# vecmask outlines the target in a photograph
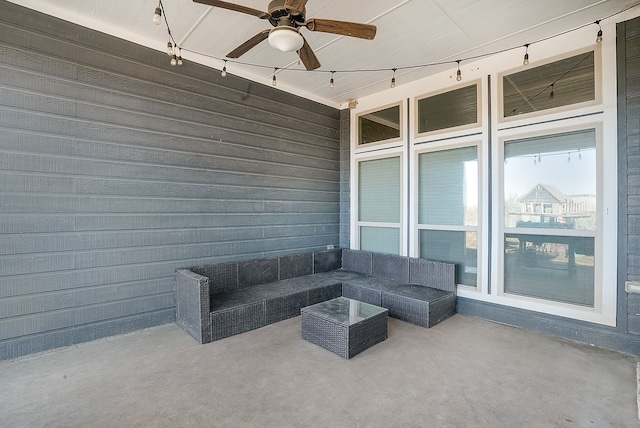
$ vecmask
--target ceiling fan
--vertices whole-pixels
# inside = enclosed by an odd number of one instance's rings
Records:
[[[307,70],[313,70],[319,68],[320,64],[312,49],[299,31],[301,27],[305,27],[310,31],[315,31],[335,34],[371,40],[375,37],[376,27],[372,25],[341,21],[311,18],[307,20],[305,17],[307,0],[272,0],[269,4],[266,12],[249,7],[219,0],[192,0],[195,2],[252,15],[269,21],[274,28],[263,30],[227,54],[227,58],[238,58],[263,41],[268,38],[270,45],[284,52],[297,51],[302,62]]]

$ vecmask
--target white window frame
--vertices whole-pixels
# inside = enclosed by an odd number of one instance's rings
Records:
[[[578,52],[596,49],[596,91],[600,97],[598,102],[546,110],[538,115],[522,115],[502,121],[502,101],[499,89],[502,73],[509,73],[522,68],[522,54],[510,50],[466,64],[463,68],[463,82],[481,79],[481,96],[482,120],[477,128],[456,131],[444,130],[416,137],[415,98],[425,96],[419,94],[443,92],[455,87],[455,66],[440,73],[359,99],[357,107],[351,111],[351,248],[357,248],[357,160],[375,153],[380,154],[403,153],[408,172],[406,180],[403,176],[403,193],[407,199],[408,220],[403,228],[407,243],[407,255],[418,257],[416,197],[416,152],[430,148],[453,146],[468,137],[482,140],[478,154],[481,173],[481,217],[479,241],[478,287],[474,288],[458,286],[458,297],[516,309],[524,309],[538,314],[556,316],[610,326],[616,326],[618,284],[617,279],[617,197],[617,119],[616,44],[615,37],[605,37],[600,45],[596,47],[591,28],[585,28],[552,39],[538,42],[528,48],[532,66],[570,56]],[[526,133],[542,133],[574,127],[589,127],[601,128],[600,146],[598,218],[599,252],[596,261],[601,292],[599,308],[590,310],[576,305],[564,305],[540,299],[530,301],[501,293],[500,273],[504,234],[501,213],[502,197],[503,156],[501,146],[505,139],[516,139]],[[356,114],[391,104],[399,99],[403,100],[403,122],[407,128],[406,141],[367,146],[357,146]],[[615,34],[616,22],[610,21],[602,24],[605,34]]]
[[[449,87],[423,94],[415,97],[413,103],[413,110],[410,115],[413,117],[412,124],[413,130],[412,134],[414,140],[432,137],[439,135],[458,136],[464,135],[475,129],[480,128],[482,124],[483,112],[482,104],[483,94],[483,87],[481,79],[477,79],[469,81]],[[468,87],[476,84],[477,94],[477,107],[476,122],[449,128],[445,128],[436,130],[419,133],[419,128],[418,124],[419,118],[419,114],[418,105],[421,100],[463,88]]]
[[[485,270],[482,265],[485,252],[485,236],[483,235],[485,214],[485,206],[483,194],[483,172],[484,168],[483,137],[476,135],[471,135],[443,141],[415,143],[413,147],[412,156],[413,173],[412,177],[413,183],[412,202],[411,251],[411,256],[420,257],[420,230],[431,230],[477,232],[477,272],[476,287],[458,283],[458,289],[473,293],[480,292],[484,286]],[[451,150],[466,147],[476,147],[478,162],[478,186],[477,190],[478,204],[478,220],[476,226],[419,224],[419,155],[426,153],[432,153],[447,150]]]
[[[354,159],[355,168],[352,182],[354,191],[351,201],[352,218],[351,239],[351,248],[356,249],[360,249],[360,227],[397,228],[399,231],[399,244],[398,255],[406,256],[406,205],[406,189],[407,183],[405,161],[405,155],[403,151],[393,150],[380,152],[366,153]],[[398,156],[400,163],[400,181],[401,185],[400,194],[400,219],[399,223],[378,222],[360,221],[358,216],[359,186],[359,173],[360,163],[374,160],[394,158]]]
[[[355,126],[356,130],[355,139],[357,149],[368,151],[374,149],[379,149],[391,147],[403,142],[406,134],[405,129],[405,120],[404,103],[400,101],[392,103],[358,113],[355,118]],[[396,106],[399,106],[399,126],[400,136],[398,137],[367,143],[360,143],[361,138],[360,117]]]
[[[602,77],[602,51],[600,45],[593,45],[587,47],[567,52],[545,59],[532,63],[527,66],[522,65],[518,67],[498,73],[497,85],[499,97],[497,99],[498,117],[498,121],[502,126],[506,125],[513,126],[514,122],[529,121],[540,121],[542,117],[549,119],[557,117],[560,118],[570,115],[587,114],[596,110],[601,106],[603,98]],[[594,51],[594,86],[595,93],[594,100],[586,101],[518,115],[505,117],[504,114],[504,103],[503,92],[504,76],[510,75],[524,70],[527,68],[540,66],[552,63],[567,58],[589,52]]]

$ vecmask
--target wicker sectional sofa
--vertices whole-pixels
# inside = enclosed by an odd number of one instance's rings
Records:
[[[335,249],[269,258],[223,263],[176,270],[176,323],[201,343],[206,343],[300,315],[300,308],[342,296],[388,308],[390,316],[424,327],[431,327],[455,313],[456,298],[455,265],[421,259],[343,249]]]

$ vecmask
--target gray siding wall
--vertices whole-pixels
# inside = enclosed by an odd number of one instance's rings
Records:
[[[640,294],[627,294],[625,290],[625,281],[640,281],[640,17],[618,24],[617,32],[618,104],[618,189],[619,193],[618,252],[618,296],[617,327],[611,328],[492,304],[488,304],[468,299],[459,299],[458,306],[459,312],[465,313],[517,326],[523,327],[640,356]]]
[[[229,75],[223,79],[217,71],[187,62],[180,68],[172,68],[165,54],[49,17],[0,0],[0,235],[0,360],[175,321],[174,270],[182,267],[321,249],[340,243],[341,150],[340,111]]]
[[[346,109],[340,112],[341,127],[340,142],[340,160],[341,162],[340,177],[340,248],[350,248],[350,110]]]
[[[621,290],[619,298],[628,303],[626,309],[623,305],[619,308],[628,316],[621,321],[626,324],[628,333],[640,336],[640,294],[628,294],[623,292],[625,281],[640,281],[640,17],[620,24],[618,29],[619,81],[619,166],[620,176],[619,185],[620,193],[619,202],[620,220],[619,224],[620,238],[619,252],[620,256],[619,275]]]

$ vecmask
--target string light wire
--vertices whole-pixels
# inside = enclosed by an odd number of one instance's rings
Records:
[[[390,68],[351,69],[339,70],[314,70],[310,71],[305,69],[293,68],[286,68],[283,70],[296,72],[315,73],[335,73],[375,73],[392,71],[395,75],[396,71],[412,70],[445,65],[457,65],[458,69],[456,75],[461,77],[461,72],[459,68],[460,62],[465,61],[470,61],[491,56],[521,48],[521,46],[511,47],[471,56],[456,60],[450,60]],[[636,3],[595,21],[591,22],[530,42],[525,45],[526,49],[525,56],[523,63],[528,61],[528,46],[539,43],[571,33],[595,24],[599,27],[596,41],[599,43],[602,41],[602,31],[601,22],[626,12],[636,7],[640,6],[640,3]],[[224,62],[226,68],[227,59],[208,54],[195,50],[180,46],[176,42],[171,32],[166,12],[162,0],[159,0],[159,7],[161,10],[161,18],[163,18],[169,34],[170,42],[173,48],[204,57]],[[230,61],[231,63],[244,66],[265,69],[272,69],[272,66],[240,61]],[[275,73],[272,81],[275,82]]]

